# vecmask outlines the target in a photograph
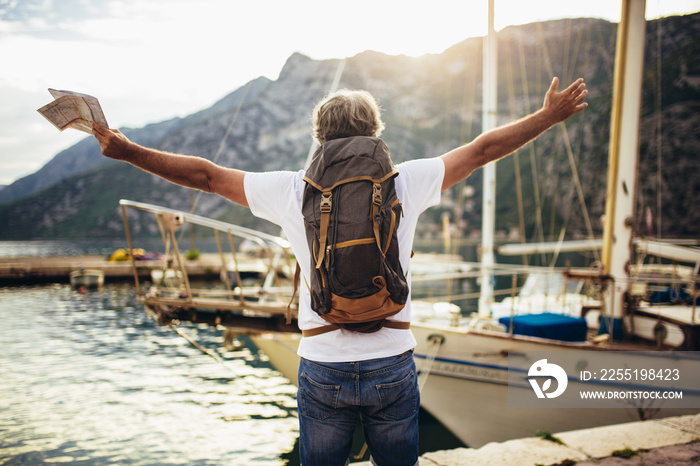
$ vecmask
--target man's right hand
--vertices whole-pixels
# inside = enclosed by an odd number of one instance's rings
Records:
[[[566,89],[558,93],[559,79],[554,77],[549,89],[546,93],[542,110],[552,119],[553,124],[561,122],[567,119],[586,108],[588,104],[585,100],[588,94],[583,78],[579,78]]]
[[[103,126],[96,122],[92,122],[92,132],[99,144],[103,155],[110,158],[120,160],[128,160],[129,156],[130,148],[133,144],[129,139],[118,130],[114,129],[110,129]]]

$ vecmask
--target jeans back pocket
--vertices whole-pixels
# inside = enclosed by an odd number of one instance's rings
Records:
[[[322,384],[312,379],[307,372],[302,372],[299,377],[299,388],[298,392],[299,402],[299,408],[303,415],[319,420],[323,420],[332,416],[338,412],[337,406],[340,389],[340,385],[328,384]]]
[[[413,415],[418,409],[419,401],[415,371],[410,370],[408,374],[398,381],[393,382],[379,383],[376,386],[380,403],[380,410],[377,415],[387,420],[394,421],[403,420]]]

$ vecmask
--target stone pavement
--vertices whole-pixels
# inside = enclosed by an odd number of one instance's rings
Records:
[[[464,448],[426,453],[419,459],[421,466],[555,466],[623,465],[627,466],[674,465],[700,465],[700,414],[606,426],[554,434],[562,443],[538,438],[526,438],[487,444],[477,449]],[[352,463],[359,466],[370,465],[370,462]],[[617,456],[624,453],[631,454],[629,458]]]

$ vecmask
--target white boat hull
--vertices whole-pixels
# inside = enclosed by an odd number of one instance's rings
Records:
[[[414,323],[412,329],[418,343],[415,354],[419,371],[430,370],[429,374],[421,392],[421,405],[470,447],[479,447],[487,443],[531,436],[538,431],[559,432],[636,421],[645,418],[697,413],[699,409],[643,409],[635,407],[609,409],[605,408],[509,408],[508,363],[508,354],[530,351],[595,351],[599,349],[591,344],[568,344],[532,338],[510,338],[506,335],[487,332],[478,332],[462,327],[437,326]],[[437,336],[443,339],[430,369],[431,339]]]

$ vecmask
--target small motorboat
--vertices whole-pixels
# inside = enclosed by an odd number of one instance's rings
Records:
[[[104,272],[99,269],[87,269],[82,267],[77,270],[72,271],[70,274],[70,283],[73,288],[99,288],[103,286],[104,282]]]

